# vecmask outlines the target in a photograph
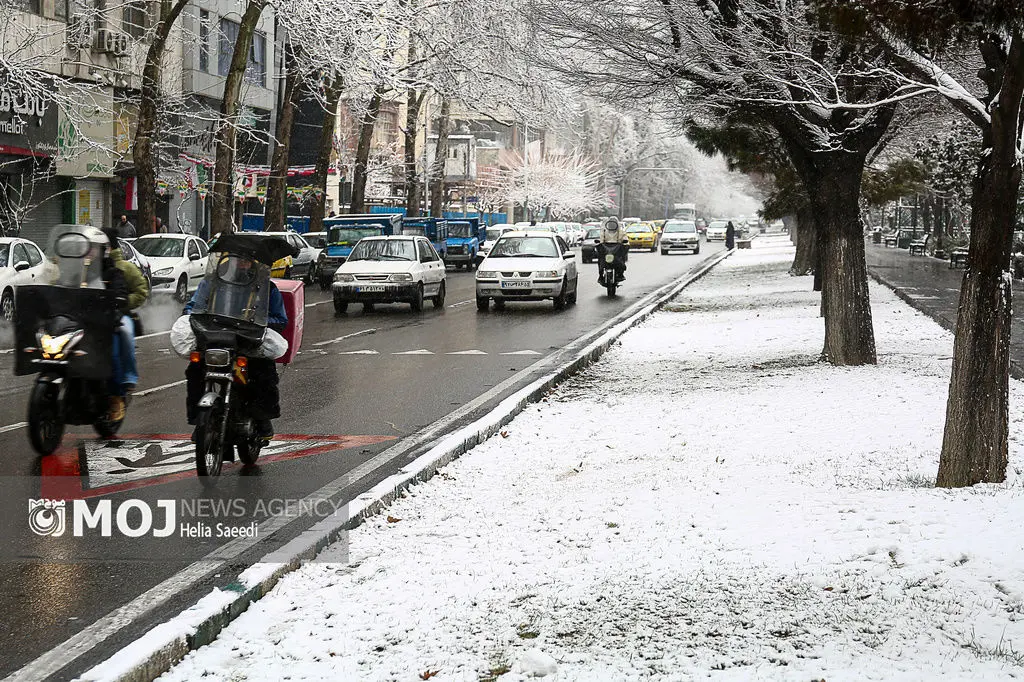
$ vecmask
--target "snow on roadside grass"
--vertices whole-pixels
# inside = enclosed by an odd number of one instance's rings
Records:
[[[164,676],[169,680],[417,679],[436,670],[435,680],[523,679],[547,654],[558,663],[553,680],[691,679],[986,680],[1024,676],[1024,561],[1021,557],[1024,511],[1018,477],[1022,387],[1013,381],[1010,482],[953,492],[932,488],[940,444],[952,344],[950,335],[877,285],[871,291],[880,359],[878,367],[836,368],[816,363],[823,329],[807,279],[785,275],[792,252],[788,245],[761,239],[762,248],[737,252],[644,325],[628,333],[602,361],[521,414],[507,429],[401,499],[382,515],[349,534],[352,564],[314,563],[290,575],[221,635]]]

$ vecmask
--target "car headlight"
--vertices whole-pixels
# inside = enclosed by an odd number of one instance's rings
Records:
[[[339,282],[354,282],[354,277],[352,274],[337,272],[334,277],[334,281]]]
[[[498,273],[494,271],[478,271],[476,276],[480,279],[493,279],[498,277]]]
[[[538,271],[535,276],[542,277],[557,277],[559,273],[556,271]]]
[[[413,277],[410,273],[395,273],[390,276],[389,281],[412,281]]]
[[[170,275],[173,271],[173,267],[169,267],[167,268],[163,268],[154,272],[153,275],[156,276],[165,276]]]

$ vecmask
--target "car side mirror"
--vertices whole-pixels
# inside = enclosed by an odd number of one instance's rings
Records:
[[[572,252],[565,252],[567,253],[563,254],[563,259],[567,259],[566,260],[575,258],[575,254]]]
[[[15,271],[19,272],[24,271],[30,268],[30,263],[27,261],[20,261],[14,265]]]
[[[197,261],[201,259],[201,255],[197,253],[193,253],[189,255],[189,260],[192,261]]]

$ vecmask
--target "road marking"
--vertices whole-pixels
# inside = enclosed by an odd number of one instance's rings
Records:
[[[469,304],[470,303],[474,302],[475,299],[469,299],[471,300],[462,301],[448,306],[449,308],[453,308]]]
[[[375,350],[357,350],[355,351],[343,351],[336,354],[340,355],[373,355],[380,354]]]
[[[184,379],[178,381],[133,393],[134,397],[140,397],[159,391],[184,384],[188,381]]]
[[[145,339],[160,336],[167,335],[171,332],[168,329],[167,331],[157,332],[144,335],[136,337],[136,341],[137,340]]]
[[[415,350],[392,353],[392,355],[433,355],[434,353],[426,349],[419,349]]]
[[[500,354],[503,355],[513,355],[517,356],[528,355],[541,355],[541,353],[533,350],[520,350],[522,351],[506,352]]]
[[[487,352],[480,350],[475,349],[471,350],[467,350],[454,352],[445,353],[448,355],[487,355]]]
[[[4,433],[16,430],[27,426],[27,422],[21,422],[9,425],[0,428],[0,433]]]
[[[305,304],[306,308],[314,307],[320,305],[329,303],[333,303],[333,299],[327,299],[327,300],[310,303]]]
[[[334,339],[313,343],[313,346],[318,347],[339,342],[346,339],[366,334],[370,334],[376,332],[377,328],[371,328],[341,336]]]

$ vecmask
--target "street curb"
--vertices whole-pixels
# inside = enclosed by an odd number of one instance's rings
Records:
[[[870,277],[880,284],[888,288],[899,298],[913,308],[931,319],[948,331],[955,335],[956,327],[956,319],[951,320],[945,315],[930,308],[925,304],[915,299],[899,287],[890,282],[867,266],[867,270]],[[1024,380],[1024,366],[1010,357],[1009,368],[1011,377],[1020,380]]]
[[[644,321],[688,286],[702,277],[734,251],[722,251],[703,264],[698,271],[678,279],[649,294],[650,303],[638,302],[638,310],[577,351],[571,359],[503,400],[487,414],[451,433],[416,459],[351,502],[344,518],[327,517],[243,572],[231,588],[216,589],[193,605],[130,644],[112,657],[92,668],[77,679],[83,681],[149,682],[167,671],[192,651],[215,640],[222,630],[253,603],[267,594],[283,576],[295,570],[368,518],[383,510],[413,485],[429,479],[441,468],[497,433],[530,404],[537,402],[555,386],[596,361],[627,331]]]

